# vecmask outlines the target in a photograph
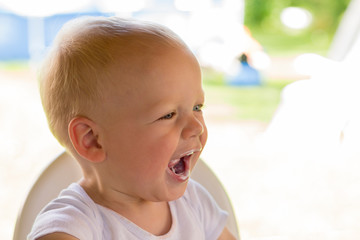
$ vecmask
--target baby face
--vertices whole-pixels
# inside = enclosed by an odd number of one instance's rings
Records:
[[[184,193],[190,174],[198,159],[207,139],[207,131],[203,117],[202,108],[204,101],[204,94],[201,82],[201,71],[198,63],[192,54],[185,50],[168,48],[157,53],[144,56],[126,69],[126,82],[120,84],[109,92],[104,105],[105,114],[102,116],[101,127],[104,133],[102,141],[106,156],[106,179],[112,188],[131,197],[153,201],[168,201],[177,199]],[[124,81],[124,69],[114,66],[111,72],[114,80]]]

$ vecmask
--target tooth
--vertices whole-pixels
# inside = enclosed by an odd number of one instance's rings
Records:
[[[189,156],[193,154],[195,152],[193,151],[189,153],[185,156]]]

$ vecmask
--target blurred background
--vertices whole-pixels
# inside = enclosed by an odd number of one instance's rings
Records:
[[[358,34],[360,27],[360,0],[266,0],[131,0],[112,0],[46,1],[0,0],[0,229],[0,239],[11,239],[18,212],[32,184],[45,166],[63,150],[49,132],[40,102],[37,85],[37,68],[60,27],[68,20],[83,15],[97,15],[130,17],[156,21],[168,26],[180,35],[190,47],[198,58],[202,67],[206,101],[205,114],[209,131],[209,140],[202,156],[222,181],[232,201],[240,229],[241,239],[246,240],[324,239],[329,240],[357,239],[360,234],[360,120],[360,90],[358,64],[360,54]]]

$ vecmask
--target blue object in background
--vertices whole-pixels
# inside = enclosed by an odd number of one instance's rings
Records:
[[[45,39],[45,46],[47,47],[51,45],[58,32],[65,23],[72,19],[82,16],[111,16],[115,14],[107,13],[103,13],[94,11],[94,12],[73,13],[67,14],[58,14],[48,17],[44,18]]]
[[[45,49],[51,45],[56,35],[60,29],[67,21],[80,16],[108,16],[115,15],[112,13],[102,13],[97,11],[65,14],[59,14],[47,17],[24,17],[9,12],[1,11],[0,9],[0,61],[27,60],[41,56]]]
[[[28,22],[26,17],[23,17],[7,12],[0,11],[0,60],[22,60],[29,59],[30,55],[29,56],[28,39]]]
[[[253,86],[260,85],[261,83],[261,76],[258,70],[250,66],[247,60],[247,57],[244,53],[239,59],[239,65],[236,72],[233,74],[226,77],[226,79],[229,85],[240,86]]]

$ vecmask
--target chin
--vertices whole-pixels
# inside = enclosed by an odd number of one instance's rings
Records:
[[[178,199],[183,196],[185,192],[187,187],[187,183],[185,183],[180,186],[176,187],[176,191],[175,189],[172,189],[171,193],[169,195],[169,199],[166,201],[173,201]]]
[[[153,196],[152,200],[156,202],[162,202],[166,201],[167,202],[176,200],[183,196],[185,192],[187,187],[187,183],[184,183],[180,185],[182,186],[168,187],[171,189],[169,191],[169,189],[161,194],[153,195]]]

